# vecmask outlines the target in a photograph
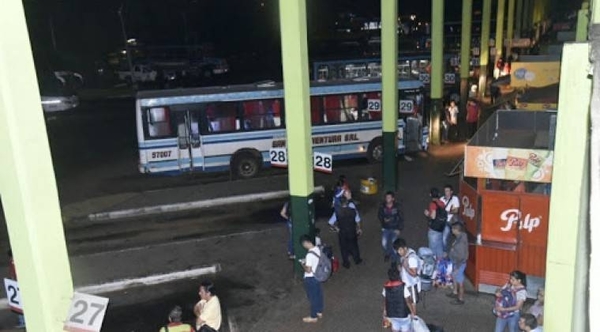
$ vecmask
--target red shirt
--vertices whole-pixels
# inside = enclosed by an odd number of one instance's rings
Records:
[[[16,270],[15,266],[14,259],[11,258],[9,262],[9,276],[11,279],[16,281],[17,279]]]
[[[479,107],[477,104],[469,103],[467,106],[467,112],[466,119],[467,123],[474,123],[478,122],[479,112]]]
[[[430,216],[437,210],[438,206],[441,208],[445,208],[445,204],[441,200],[437,199],[436,201],[431,201],[428,208],[430,215]]]

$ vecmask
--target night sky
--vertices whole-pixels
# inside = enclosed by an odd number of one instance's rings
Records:
[[[179,45],[212,42],[219,53],[225,56],[251,50],[267,52],[279,52],[278,0],[84,0],[24,0],[24,4],[34,53],[38,65],[56,66],[57,62],[77,70],[87,67],[95,61],[103,59],[107,53],[121,47],[124,43],[117,11],[122,6],[128,36],[153,45]],[[309,38],[329,29],[340,12],[352,12],[358,16],[376,19],[379,15],[379,0],[307,0],[309,27]],[[399,1],[400,15],[416,14],[426,20],[430,17],[431,1]],[[460,20],[462,0],[446,0],[446,21]],[[474,0],[474,10],[481,8],[481,0]],[[57,52],[53,51],[52,30],[55,37]]]

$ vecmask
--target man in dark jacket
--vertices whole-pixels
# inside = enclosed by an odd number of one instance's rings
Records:
[[[341,197],[340,207],[335,211],[336,218],[333,227],[338,233],[339,243],[341,252],[342,264],[346,269],[350,267],[348,256],[352,256],[354,261],[357,265],[362,262],[358,245],[358,238],[362,233],[360,221],[361,221],[360,217],[356,209],[349,206],[349,202],[347,197]]]
[[[384,261],[387,262],[392,257],[396,261],[397,255],[393,247],[393,243],[400,235],[400,233],[403,229],[404,223],[403,212],[400,205],[396,200],[394,192],[388,191],[385,195],[385,201],[379,206],[378,218],[381,224],[382,232],[382,245],[384,253]]]
[[[389,281],[384,284],[383,295],[385,299],[384,303],[385,303],[383,315],[390,323],[393,332],[408,332],[411,327],[411,319],[409,310],[405,299],[404,290],[404,285],[400,279],[399,269],[395,268],[390,268],[388,271],[388,275]]]
[[[464,289],[465,269],[469,254],[468,249],[468,238],[465,232],[464,225],[460,222],[456,222],[452,224],[452,233],[455,238],[451,245],[449,252],[449,258],[452,260],[453,268],[452,276],[453,274],[454,292],[448,296],[457,298],[451,303],[459,305],[464,305]]]

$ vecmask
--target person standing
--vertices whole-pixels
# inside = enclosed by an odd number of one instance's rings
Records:
[[[451,141],[456,140],[458,135],[458,131],[457,127],[458,123],[458,116],[459,110],[457,106],[455,101],[450,101],[449,108],[448,106],[447,113],[447,121],[449,126],[448,133],[448,139]]]
[[[468,239],[463,224],[459,222],[455,222],[452,226],[452,232],[455,238],[451,245],[449,252],[449,257],[453,265],[453,269],[452,273],[454,286],[454,291],[450,296],[457,298],[451,304],[462,305],[464,304],[464,287],[465,271],[469,253],[468,250]]]
[[[428,219],[428,246],[433,252],[437,259],[442,259],[444,251],[443,238],[443,232],[447,222],[447,220],[444,202],[440,200],[440,194],[438,188],[432,188],[430,191],[430,196],[431,200],[427,209],[423,212]]]
[[[283,206],[280,212],[280,216],[286,221],[286,223],[288,230],[289,235],[288,239],[287,248],[287,253],[288,257],[290,260],[294,260],[295,258],[294,250],[293,245],[293,226],[291,218],[291,207],[290,200],[283,205]]]
[[[382,245],[384,253],[384,261],[388,262],[391,257],[396,257],[396,256],[393,246],[393,242],[399,237],[404,226],[404,221],[403,212],[401,206],[397,201],[393,192],[389,191],[385,194],[385,201],[380,205],[378,213],[378,218],[381,224],[382,232]]]
[[[470,138],[476,133],[478,125],[481,109],[478,103],[473,99],[469,99],[466,110],[467,111],[466,118],[467,125],[468,131],[468,137]]]
[[[348,195],[352,195],[351,194],[345,175],[340,175],[333,192],[332,204],[333,212],[331,218],[330,216],[329,224],[333,224],[335,217],[336,211],[340,206],[342,198]]]
[[[222,318],[220,302],[215,292],[215,288],[212,282],[208,281],[203,281],[200,286],[199,295],[201,300],[195,305],[194,310],[196,317],[196,330],[199,332],[216,332],[220,329],[222,322]]]
[[[408,247],[406,242],[403,238],[399,238],[394,241],[393,246],[400,257],[400,264],[398,267],[401,275],[401,279],[404,284],[404,296],[410,312],[413,317],[417,315],[417,310],[416,305],[419,300],[419,294],[421,291],[421,283],[419,275],[419,259],[417,253],[412,249]]]
[[[168,316],[169,324],[161,328],[158,332],[195,332],[195,329],[191,325],[182,323],[182,310],[180,306],[175,306],[171,311]]]
[[[406,332],[410,331],[411,325],[410,311],[404,296],[404,285],[400,278],[400,274],[397,268],[390,268],[388,271],[388,276],[389,280],[384,285],[383,293],[384,301],[384,306],[383,317],[391,323],[392,332]]]
[[[454,194],[453,187],[448,184],[444,186],[444,196],[439,199],[445,204],[445,208],[447,215],[447,222],[444,229],[442,237],[443,245],[444,249],[448,249],[448,239],[450,235],[451,231],[451,226],[453,222],[457,216],[460,206],[460,202],[458,197]]]
[[[12,249],[9,249],[7,253],[9,260],[9,270],[8,272],[9,278],[15,281],[18,281],[15,263],[12,252]],[[14,311],[17,315],[18,322],[16,327],[19,328],[24,328],[26,327],[24,315],[22,312],[18,312]]]
[[[304,270],[304,285],[306,294],[310,304],[310,316],[304,317],[302,322],[309,323],[316,323],[323,315],[323,295],[321,285],[321,283],[315,278],[314,273],[316,271],[320,256],[322,253],[319,247],[315,246],[314,240],[309,235],[302,235],[300,240],[301,245],[308,251],[306,257],[300,261],[301,264]]]
[[[527,298],[526,283],[526,274],[520,271],[515,270],[510,273],[509,282],[501,288],[497,289],[496,294],[496,298],[497,298],[494,310],[497,317],[496,319],[495,332],[504,332],[507,327],[508,327],[509,332],[518,332],[518,324],[522,307]]]
[[[332,226],[338,234],[339,243],[342,261],[342,265],[346,268],[350,267],[349,257],[351,255],[356,265],[362,264],[358,243],[358,238],[362,233],[361,224],[361,220],[355,206],[350,207],[350,203],[347,197],[342,197],[340,204],[341,205],[336,212],[336,215]]]

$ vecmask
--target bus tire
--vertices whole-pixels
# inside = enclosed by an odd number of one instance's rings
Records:
[[[232,161],[233,173],[239,178],[243,178],[245,179],[255,177],[259,173],[261,166],[262,161],[259,156],[249,151],[236,154]]]
[[[378,138],[373,139],[369,144],[367,152],[367,157],[370,163],[378,163],[382,162],[383,158],[383,141],[381,137],[376,137]]]

